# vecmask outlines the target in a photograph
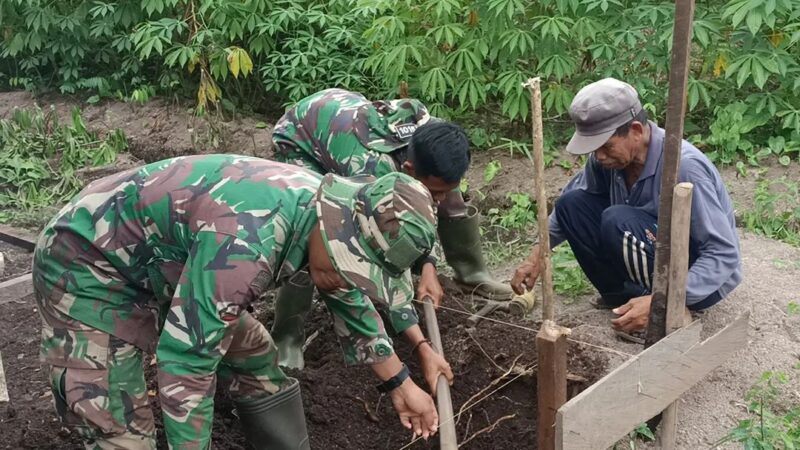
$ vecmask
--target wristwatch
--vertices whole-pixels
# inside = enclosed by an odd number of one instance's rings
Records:
[[[377,390],[382,393],[387,393],[393,390],[401,385],[410,375],[408,367],[404,363],[402,368],[398,374],[380,384],[376,386]]]

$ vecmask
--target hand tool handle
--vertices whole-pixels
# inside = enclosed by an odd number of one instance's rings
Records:
[[[439,430],[440,449],[445,450],[455,450],[458,448],[453,411],[451,395],[447,379],[444,375],[439,375],[436,388],[436,399],[440,425]],[[430,297],[424,297],[423,302],[426,328],[434,350],[444,357],[441,338],[433,304]]]

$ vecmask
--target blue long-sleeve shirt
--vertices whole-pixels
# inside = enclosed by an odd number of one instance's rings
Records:
[[[679,181],[693,183],[693,193],[690,231],[690,251],[697,256],[689,269],[687,280],[686,303],[690,305],[701,301],[717,290],[723,298],[739,284],[742,278],[741,261],[732,202],[719,173],[706,156],[695,147],[684,140],[682,144]],[[562,195],[573,190],[580,189],[593,194],[609,195],[610,205],[624,204],[640,208],[657,217],[660,197],[665,130],[650,122],[651,135],[645,166],[637,181],[629,190],[626,185],[623,171],[614,169],[604,169],[592,153],[583,171],[577,174],[562,191]],[[555,214],[551,213],[549,220],[551,248],[566,240]]]

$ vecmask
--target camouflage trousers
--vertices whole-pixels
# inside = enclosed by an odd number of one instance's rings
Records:
[[[144,352],[135,346],[116,337],[81,323],[52,308],[37,295],[37,301],[43,324],[41,353],[43,361],[49,364],[50,383],[57,413],[63,425],[82,437],[87,449],[139,450],[156,449],[154,417],[148,402],[148,395],[144,372]],[[238,324],[230,329],[234,334],[231,346],[216,371],[223,382],[228,383],[231,396],[235,398],[251,398],[275,393],[287,378],[277,364],[277,351],[266,329],[246,311],[240,316]],[[184,415],[191,417],[192,411],[186,411]],[[186,420],[186,426],[191,427],[191,420]]]

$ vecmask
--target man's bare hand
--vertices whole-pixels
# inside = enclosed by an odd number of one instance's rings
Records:
[[[410,378],[407,378],[401,386],[391,391],[390,396],[394,407],[403,426],[413,431],[414,437],[421,436],[426,439],[437,432],[438,426],[438,416],[436,407],[431,396],[426,393],[416,386]]]
[[[440,374],[444,375],[451,386],[454,376],[451,367],[444,357],[434,351],[432,347],[427,343],[423,343],[417,347],[419,355],[420,363],[424,377],[429,386],[431,393],[435,396],[437,382]]]
[[[444,295],[443,289],[439,281],[437,272],[435,266],[431,263],[427,263],[423,265],[421,276],[416,291],[418,300],[424,300],[426,296],[430,298],[435,308],[438,308]]]
[[[516,270],[511,282],[511,286],[515,293],[519,295],[524,294],[526,290],[531,290],[539,276],[541,270],[539,245],[538,244],[533,247],[530,257],[523,261]]]
[[[625,304],[612,310],[612,312],[620,316],[616,319],[612,320],[612,325],[614,329],[627,332],[640,331],[646,329],[649,321],[649,317],[652,295],[645,295],[647,296],[637,297],[630,300]]]

